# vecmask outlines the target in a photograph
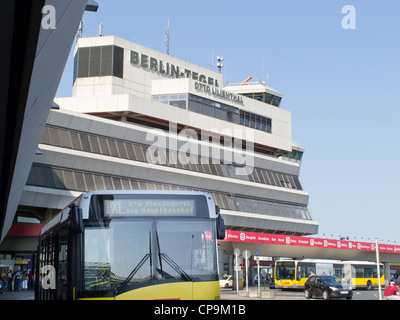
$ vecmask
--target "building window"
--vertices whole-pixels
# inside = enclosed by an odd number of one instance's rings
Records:
[[[244,96],[262,102],[278,107],[279,107],[281,100],[281,98],[277,96],[273,95],[269,93],[263,92],[265,93],[247,93],[241,94]]]
[[[272,119],[268,118],[247,112],[243,111],[240,111],[240,124],[249,127],[253,128],[270,133],[271,133],[272,129]]]
[[[168,95],[154,96],[152,97],[152,101],[154,101],[173,106],[186,110],[187,102],[187,95],[185,94],[174,94],[172,95]]]
[[[280,97],[274,96],[273,95],[272,105],[278,107],[280,103],[281,99]]]
[[[190,94],[189,95],[188,106],[188,110],[191,111],[222,120],[227,121],[234,123],[238,123],[238,109],[234,107],[230,106],[211,100]]]
[[[99,46],[95,47],[79,48],[74,58],[74,82],[76,78],[104,76],[115,76],[123,79],[123,69],[124,49],[120,47],[111,45],[109,46]]]

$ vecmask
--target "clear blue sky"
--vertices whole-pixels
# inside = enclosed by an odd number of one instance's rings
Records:
[[[224,56],[224,78],[231,83],[243,82],[248,76],[265,80],[269,74],[268,86],[284,94],[281,107],[292,112],[293,140],[305,148],[300,178],[303,187],[310,195],[309,208],[313,218],[321,224],[319,236],[329,238],[333,235],[374,241],[375,237],[386,243],[400,243],[400,139],[399,134],[400,110],[400,0],[375,1],[367,0],[307,0],[189,1],[177,0],[165,1],[97,0],[100,6],[97,13],[86,12],[83,18],[85,35],[96,35],[99,24],[103,22],[105,35],[115,35],[164,52],[164,31],[170,19],[170,55],[207,68],[210,54]],[[71,96],[73,61],[71,53],[57,96]],[[346,5],[353,5],[356,11],[356,30],[342,29],[342,7]]]

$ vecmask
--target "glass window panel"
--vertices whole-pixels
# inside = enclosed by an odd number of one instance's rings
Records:
[[[191,101],[189,101],[189,103],[188,107],[189,111],[192,111],[198,113],[202,113],[202,104],[197,102]]]
[[[266,93],[265,96],[265,102],[269,104],[271,104],[272,99],[272,95],[268,93]]]
[[[124,53],[124,49],[120,47],[116,46],[113,46],[114,50],[113,63],[113,75],[122,79],[123,77],[123,67]]]
[[[238,123],[238,114],[234,112],[228,112],[227,115],[228,121],[234,123]]]
[[[140,187],[138,181],[134,180],[129,181],[131,182],[132,191],[133,190],[140,190]]]
[[[81,77],[88,77],[89,75],[89,56],[90,48],[79,48],[78,51],[78,75],[77,73],[78,78]]]
[[[216,108],[215,111],[215,117],[221,120],[225,120],[226,122],[227,118],[227,114],[225,110],[222,110],[218,108]]]
[[[273,96],[273,99],[272,104],[275,106],[279,106],[279,105],[281,98],[276,96]]]
[[[129,180],[125,179],[121,179],[122,186],[124,190],[130,190],[131,188],[131,186]]]
[[[113,46],[109,45],[111,46],[103,46],[101,52],[101,64],[100,75],[103,76],[108,76],[112,75],[112,61],[113,49],[112,51]]]
[[[62,147],[71,148],[72,148],[72,141],[70,136],[70,132],[66,130],[60,129],[59,130],[60,139],[61,145]]]
[[[105,190],[105,186],[104,183],[103,178],[102,176],[94,175],[94,181],[96,190]]]
[[[111,177],[107,176],[105,176],[103,177],[105,185],[107,190],[113,190],[114,188]]]
[[[178,265],[181,270],[191,277],[203,280],[213,280],[218,278],[217,271],[217,261],[215,251],[214,227],[212,221],[158,221],[157,225],[159,255],[163,258],[155,260],[158,279],[164,278],[166,274],[175,278],[183,278],[177,273],[177,268],[173,268],[165,261],[167,257]],[[180,251],[175,249],[180,247]]]
[[[122,188],[121,179],[116,177],[112,177],[112,180],[114,187],[115,190],[121,190]]]
[[[91,143],[92,152],[100,154],[101,153],[99,144],[96,136],[94,136],[90,135],[89,137],[90,145]]]
[[[101,51],[101,47],[91,47],[90,50],[90,57],[89,72],[89,76],[91,77],[100,76],[100,63]]]
[[[90,291],[105,290],[116,289],[132,272],[143,258],[144,262],[131,279],[130,283],[139,283],[146,280],[150,280],[152,272],[150,252],[152,224],[148,221],[129,221],[113,219],[108,228],[86,228],[84,234],[85,238],[84,275],[84,289]]]
[[[240,117],[240,124],[243,125],[244,125],[244,114],[241,110]]]
[[[115,157],[120,157],[119,154],[118,149],[116,143],[117,142],[113,139],[108,139],[108,143],[110,151],[110,154]]]
[[[84,191],[88,191],[88,189],[86,187],[85,181],[82,172],[74,172],[75,179],[77,187],[77,190]]]
[[[128,158],[124,143],[120,141],[116,141],[117,146],[120,157],[127,159]]]
[[[110,155],[110,152],[109,147],[107,141],[107,139],[102,137],[98,137],[99,142],[101,149],[101,153],[105,155]]]
[[[170,104],[172,106],[174,106],[182,109],[186,109],[186,101],[170,101],[169,105]]]
[[[78,53],[76,53],[74,57],[74,64],[73,77],[73,81],[74,83],[76,79],[78,74]]]
[[[205,104],[203,106],[203,111],[202,113],[207,116],[215,117],[215,108]]]

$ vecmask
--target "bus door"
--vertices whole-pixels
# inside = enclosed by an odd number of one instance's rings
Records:
[[[350,285],[355,285],[352,282],[352,265],[350,264],[344,264],[343,268],[344,274],[344,282],[345,282]]]
[[[67,298],[67,283],[69,275],[68,267],[71,263],[67,263],[72,250],[68,250],[69,242],[69,228],[67,224],[53,233],[49,234],[41,239],[40,239],[36,272],[36,299],[45,300],[58,300]]]

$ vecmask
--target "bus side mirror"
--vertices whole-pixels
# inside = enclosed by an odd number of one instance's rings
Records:
[[[83,233],[83,225],[82,210],[78,207],[74,205],[71,208],[70,214],[71,226],[71,231],[76,234],[80,234]]]
[[[216,206],[216,212],[217,216],[216,220],[217,238],[218,240],[222,240],[225,239],[225,226],[224,221],[220,213],[220,210],[218,206]]]

